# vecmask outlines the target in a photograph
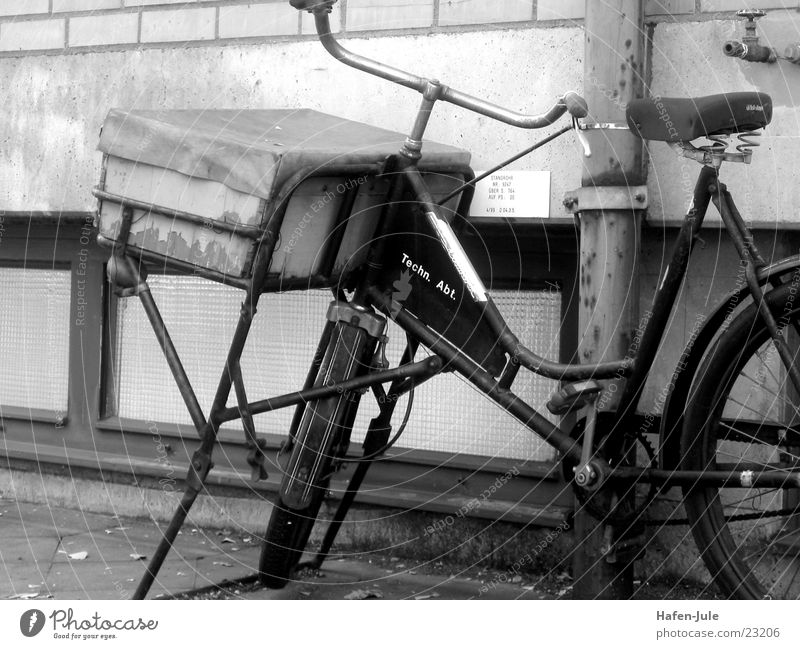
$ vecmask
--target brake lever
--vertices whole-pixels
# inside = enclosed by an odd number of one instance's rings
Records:
[[[574,130],[577,138],[583,148],[584,152],[584,157],[589,158],[592,156],[591,148],[587,138],[582,131],[582,126],[577,118],[573,117],[572,121]]]

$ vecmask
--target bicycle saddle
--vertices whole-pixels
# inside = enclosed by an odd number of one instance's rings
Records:
[[[756,92],[736,92],[693,98],[666,98],[638,99],[629,103],[626,112],[627,122],[632,131],[643,139],[670,142],[687,142],[704,136],[752,131],[765,127],[772,119],[772,100],[767,94]]]

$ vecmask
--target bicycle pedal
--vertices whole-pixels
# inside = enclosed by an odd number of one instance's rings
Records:
[[[602,391],[603,387],[600,383],[592,379],[568,384],[553,394],[546,405],[551,414],[563,416],[594,401],[598,394]]]

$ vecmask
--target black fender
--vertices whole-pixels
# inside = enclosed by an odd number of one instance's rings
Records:
[[[691,336],[677,365],[670,383],[671,388],[664,405],[659,434],[659,468],[669,470],[678,469],[680,462],[680,440],[686,406],[690,402],[695,375],[710,346],[729,324],[736,308],[749,298],[749,288],[745,286],[730,293],[703,322],[702,328]],[[758,276],[759,282],[762,286],[787,273],[800,269],[800,254],[783,259],[761,269]]]

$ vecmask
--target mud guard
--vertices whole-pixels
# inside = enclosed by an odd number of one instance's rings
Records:
[[[687,344],[671,380],[671,389],[664,406],[659,434],[659,468],[669,470],[678,469],[680,462],[680,439],[686,405],[689,401],[694,377],[709,347],[725,325],[726,321],[738,306],[749,298],[749,289],[744,287],[729,294],[706,320],[698,335]],[[800,269],[800,254],[780,260],[762,269],[759,273],[759,284],[764,285],[773,278]]]

